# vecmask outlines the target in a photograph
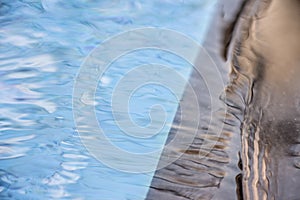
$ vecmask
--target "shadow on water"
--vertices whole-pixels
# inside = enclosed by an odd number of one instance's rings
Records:
[[[240,126],[242,118],[242,108],[226,108],[226,104],[230,104],[225,99],[225,95],[222,95],[220,101],[222,105],[210,115],[211,111],[211,98],[206,84],[201,74],[194,70],[189,80],[197,97],[198,101],[197,105],[192,104],[190,100],[193,92],[186,88],[183,96],[174,121],[173,126],[169,134],[167,142],[172,140],[176,134],[185,135],[190,135],[194,130],[189,129],[189,122],[196,120],[200,122],[194,141],[185,152],[179,147],[183,144],[177,144],[178,148],[173,150],[175,154],[184,153],[180,158],[168,166],[156,172],[146,199],[172,199],[176,200],[189,199],[210,199],[214,198],[221,199],[235,199],[241,196],[241,187],[236,188],[241,179],[241,171],[238,165],[239,160],[240,140]],[[217,11],[217,15],[209,32],[207,40],[204,45],[217,66],[225,83],[228,82],[228,63],[224,62],[223,52],[227,51],[227,44],[230,40],[232,28],[236,22],[240,11],[243,6],[243,1],[228,1],[228,3],[219,3]],[[199,119],[191,119],[192,114],[185,116],[181,116],[181,109],[186,110],[191,113],[195,111],[194,106],[200,107],[200,114]],[[200,58],[196,62],[202,63],[201,69],[197,69],[200,73],[206,70],[205,65]],[[218,128],[223,126],[223,132],[218,133]],[[210,117],[212,125],[209,130]],[[215,79],[215,77],[206,77],[204,78]]]
[[[223,79],[229,82],[223,99],[227,107],[226,121],[218,121],[224,112],[217,112],[213,119],[217,126],[224,124],[223,133],[216,138],[212,130],[203,138],[207,121],[201,118],[201,124],[196,138],[191,146],[180,159],[167,167],[156,172],[147,199],[236,199],[255,200],[284,199],[295,200],[300,198],[300,112],[299,108],[300,96],[299,82],[300,66],[300,43],[299,39],[300,31],[300,0],[267,0],[263,1],[251,0],[244,3],[240,2],[242,11],[236,11],[238,19],[234,20],[233,16],[226,19],[226,11],[220,21],[227,25],[227,29],[216,22],[214,24],[220,32],[230,30],[225,39],[215,33],[209,36],[217,41],[208,41],[207,49],[224,73],[224,66],[230,62],[231,67],[230,80]],[[206,152],[205,145],[212,141],[218,141],[212,150],[203,158],[192,156],[194,154],[201,155],[202,151]],[[190,80],[201,88],[205,87],[201,83],[201,78],[194,75]],[[228,63],[223,63],[221,53],[215,50],[223,49],[228,58]],[[174,134],[189,134],[175,127],[171,132],[169,138]],[[209,106],[199,102],[201,109]],[[199,92],[203,100],[206,92]],[[185,95],[182,104],[188,99]],[[208,113],[209,109],[203,112]]]

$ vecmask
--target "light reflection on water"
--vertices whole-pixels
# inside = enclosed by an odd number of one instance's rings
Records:
[[[74,78],[80,65],[87,54],[102,41],[113,35],[123,31],[144,26],[153,26],[173,29],[185,33],[200,42],[203,40],[209,16],[212,1],[150,1],[146,3],[141,1],[94,1],[84,0],[68,1],[46,0],[25,0],[13,1],[1,1],[0,8],[1,37],[0,58],[0,157],[0,199],[143,199],[148,189],[153,174],[143,174],[135,175],[123,173],[106,167],[90,156],[81,143],[73,122],[71,98]],[[188,76],[188,66],[181,60],[165,52],[143,51],[141,58],[133,57],[124,57],[122,61],[124,70],[128,70],[133,64],[150,61],[163,63],[178,69]],[[164,99],[161,95],[171,96],[160,88],[145,87],[136,96],[135,102],[144,101],[163,103]],[[108,97],[112,84],[103,88],[99,86],[97,100],[102,101],[104,106],[97,107],[97,115],[107,123],[110,123],[110,111]],[[140,107],[136,106],[132,107],[133,116],[140,124],[147,124],[148,117],[147,104]],[[112,67],[100,84],[110,84],[118,79],[122,75],[120,67]],[[174,98],[167,110],[167,114],[176,111],[177,104]],[[140,94],[148,91],[149,97]],[[169,118],[169,123],[173,121],[172,114]]]

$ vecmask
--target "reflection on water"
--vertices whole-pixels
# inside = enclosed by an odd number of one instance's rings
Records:
[[[186,151],[180,148],[182,144],[178,142],[178,148],[170,149],[174,155],[183,153],[182,157],[167,167],[156,172],[152,181],[152,173],[144,174],[130,174],[111,169],[101,164],[88,153],[81,143],[73,121],[72,110],[72,93],[73,81],[82,61],[93,48],[112,35],[133,28],[144,26],[155,26],[174,29],[185,33],[200,42],[204,40],[211,10],[205,10],[212,5],[211,1],[150,1],[146,3],[141,1],[97,1],[81,0],[69,1],[47,0],[3,0],[0,4],[1,41],[0,58],[0,199],[184,199],[299,199],[300,167],[300,133],[299,100],[300,48],[299,41],[300,27],[298,22],[300,5],[298,0],[248,1],[236,21],[234,34],[230,31],[228,38],[216,34],[213,26],[207,47],[218,65],[223,77],[229,84],[224,95],[219,98],[226,104],[213,114],[212,129],[208,131],[211,107],[209,93],[201,75],[192,72],[190,80],[198,96],[201,113],[200,119],[180,118],[180,108],[171,126],[173,114],[176,110],[179,100],[175,99],[162,87],[145,87],[136,93],[129,106],[136,122],[144,126],[149,123],[148,109],[154,101],[163,104],[167,97],[170,101],[166,110],[170,117],[166,127],[171,129],[167,143],[177,134],[185,136],[191,133],[189,124],[195,121],[200,121],[196,136],[191,146]],[[107,134],[122,144],[133,144],[127,150],[137,147],[142,144],[124,140],[114,133],[120,131],[113,126],[109,97],[114,85],[131,66],[153,62],[170,65],[188,77],[191,67],[175,56],[167,53],[147,50],[133,57],[123,57],[120,63],[116,62],[100,81],[96,99],[97,103],[89,101],[88,94],[80,99],[85,103],[95,105],[98,119],[105,125]],[[217,18],[226,25],[230,22],[234,22],[233,15],[239,11],[222,8],[230,5],[222,2],[218,8],[222,15]],[[190,101],[191,91],[186,90],[179,105],[193,115],[194,108]],[[227,80],[226,63],[220,60],[223,49],[228,50],[228,58],[232,65],[230,80]],[[226,27],[215,21],[217,32],[223,34]],[[232,33],[231,46],[227,49],[222,40],[229,40]],[[221,126],[225,127],[220,135],[213,131]],[[147,151],[154,146],[143,146]],[[84,77],[89,84],[88,77]]]
[[[300,27],[297,21],[300,17],[300,6],[299,1],[292,0],[282,1],[278,0],[261,2],[253,0],[248,2],[246,7],[237,27],[236,36],[233,46],[233,82],[232,87],[236,94],[234,102],[244,101],[244,109],[242,131],[242,150],[241,155],[243,174],[242,181],[243,195],[244,199],[299,199],[300,175],[299,164],[299,140],[300,136],[299,121],[299,93],[300,55],[300,45],[299,41]],[[234,89],[241,85],[245,90]],[[236,106],[242,107],[238,103]]]
[[[184,33],[200,42],[203,40],[210,16],[210,9],[214,2],[205,0],[190,2],[162,0],[144,2],[136,0],[120,1],[99,1],[81,0],[69,1],[47,0],[2,0],[0,4],[1,41],[0,54],[0,171],[0,199],[143,199],[147,192],[153,174],[130,174],[111,169],[101,164],[88,153],[81,143],[73,121],[72,108],[72,92],[73,82],[80,65],[89,52],[104,40],[119,32],[143,26],[152,26],[173,29]],[[96,105],[97,115],[106,126],[109,133],[116,133],[116,129],[109,129],[111,124],[111,114],[109,98],[111,84],[116,82],[123,72],[136,64],[142,64],[139,59],[145,62],[159,62],[178,69],[187,77],[189,73],[189,67],[178,58],[163,52],[145,52],[140,54],[142,58],[130,57],[124,58],[122,63],[113,68],[100,82],[96,99],[102,105]],[[147,101],[163,104],[168,93],[159,88],[143,88],[142,93],[147,92],[147,96],[136,93],[137,101],[145,102],[145,106],[132,108],[133,115],[137,122],[145,125],[149,121],[148,114],[144,109],[149,106]],[[166,109],[169,114],[176,111],[178,100],[173,100],[172,107]],[[168,128],[173,120],[170,115]],[[115,134],[116,140],[122,142],[120,138]]]

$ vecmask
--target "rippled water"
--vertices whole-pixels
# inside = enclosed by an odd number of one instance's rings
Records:
[[[182,32],[193,38],[198,42],[202,42],[211,16],[213,1],[150,1],[146,3],[141,1],[95,1],[83,0],[69,1],[47,0],[21,0],[15,1],[6,0],[0,2],[0,21],[1,25],[0,34],[1,39],[0,72],[1,115],[0,120],[0,199],[144,199],[154,173],[142,174],[123,173],[105,166],[89,154],[81,142],[73,120],[72,105],[72,97],[74,80],[81,64],[90,51],[106,39],[118,33],[135,28],[150,26],[167,28]],[[111,123],[111,113],[109,101],[110,92],[116,81],[134,65],[152,62],[157,62],[171,66],[181,72],[187,79],[190,72],[190,66],[180,58],[168,53],[149,50],[130,55],[115,63],[100,84],[96,97],[100,104],[96,106],[97,116],[104,124],[106,133],[118,131]],[[162,87],[146,87],[137,92],[130,105],[131,111],[135,120],[142,125],[149,123],[148,108],[155,103],[163,104],[169,99],[166,110],[169,115],[165,131],[165,137],[170,127],[179,101]],[[122,145],[130,150],[139,149],[141,145],[131,141]],[[164,140],[158,140],[150,148],[163,145]],[[150,151],[145,147],[142,151]],[[118,141],[119,137],[113,136]]]
[[[300,29],[298,21],[300,4],[298,0],[241,1],[229,0],[225,3],[205,0],[179,1],[164,0],[144,1],[133,0],[119,1],[115,0],[109,1],[76,0],[72,1],[44,0],[2,0],[0,4],[0,114],[0,199],[99,199],[104,200],[139,199],[217,199],[271,199],[299,200],[300,175],[299,98],[299,38]],[[101,55],[91,53],[93,49],[113,39],[114,35],[141,27],[159,27],[181,33],[204,45],[217,66],[219,74],[212,74],[209,65],[199,52],[189,48],[184,53],[195,59],[193,64],[173,53],[151,48],[129,52],[110,63],[109,69],[103,74],[95,90],[95,100],[89,92],[82,92],[78,99],[71,99],[76,92],[73,88],[78,82],[88,89],[94,89],[92,84],[101,64],[111,55],[104,50]],[[85,147],[82,142],[85,138],[96,142],[100,137],[94,133],[98,124],[113,146],[134,154],[148,153],[158,149],[161,154],[155,157],[145,157],[138,162],[157,166],[159,170],[142,173],[129,173],[107,166],[111,162],[143,172],[135,162],[127,164],[119,154],[112,151],[112,157],[105,158],[108,163],[97,160]],[[121,101],[112,102],[113,97],[124,97],[133,83],[147,79],[149,74],[161,80],[171,80],[176,89],[172,90],[155,83],[135,87],[125,111]],[[116,123],[115,116],[122,122],[134,121],[133,126],[146,127],[153,124],[164,124],[157,135],[146,138],[134,136],[135,130]],[[166,66],[181,75],[183,82],[172,79],[173,75],[158,70],[154,76],[151,71],[133,76],[135,66],[144,66],[148,63],[151,70],[155,65]],[[175,41],[163,31],[152,35],[140,34],[141,41],[153,40],[186,47],[183,40]],[[89,64],[90,60],[99,62],[99,67],[80,75],[82,67]],[[209,87],[217,84],[221,76],[223,86],[214,99]],[[117,52],[125,49],[132,41],[123,40],[114,46]],[[96,123],[85,112],[88,106],[95,107]],[[97,149],[105,153],[113,149],[105,145]],[[175,161],[164,167],[165,161],[174,157]],[[163,110],[155,105],[162,105],[165,116],[155,115]],[[123,77],[131,77],[127,83],[122,82]],[[96,126],[83,126],[90,121]],[[123,117],[127,110],[131,118]],[[130,31],[128,38],[137,36]],[[153,133],[145,131],[143,137]],[[114,104],[119,108],[114,114]],[[192,133],[193,141],[187,143]],[[171,148],[166,147],[173,142]],[[190,82],[190,87],[184,84]]]

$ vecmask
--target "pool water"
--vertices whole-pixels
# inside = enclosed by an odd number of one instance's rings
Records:
[[[74,82],[81,65],[90,52],[104,41],[122,32],[145,27],[158,27],[177,31],[190,37],[201,44],[206,36],[206,32],[213,14],[215,1],[207,0],[178,1],[164,0],[145,1],[131,0],[122,1],[110,0],[99,1],[85,0],[64,1],[52,0],[3,0],[0,4],[1,41],[0,50],[0,159],[0,199],[99,199],[103,200],[144,199],[149,189],[154,172],[142,173],[121,172],[102,163],[90,154],[81,141],[73,118],[72,99]],[[156,104],[162,105],[166,113],[166,120],[159,137],[150,140],[132,139],[124,134],[113,120],[111,105],[112,94],[119,80],[137,65],[156,63],[170,67],[182,74],[188,80],[192,66],[183,59],[171,53],[156,49],[143,49],[124,55],[111,64],[100,81],[96,93],[95,105],[97,118],[108,138],[118,147],[133,152],[149,152],[163,147],[174,118],[180,100],[166,88],[160,85],[145,85],[134,92],[129,104],[129,114],[134,122],[141,126],[146,126],[152,121],[149,117],[149,109]],[[182,94],[185,85],[181,85],[178,94]]]

